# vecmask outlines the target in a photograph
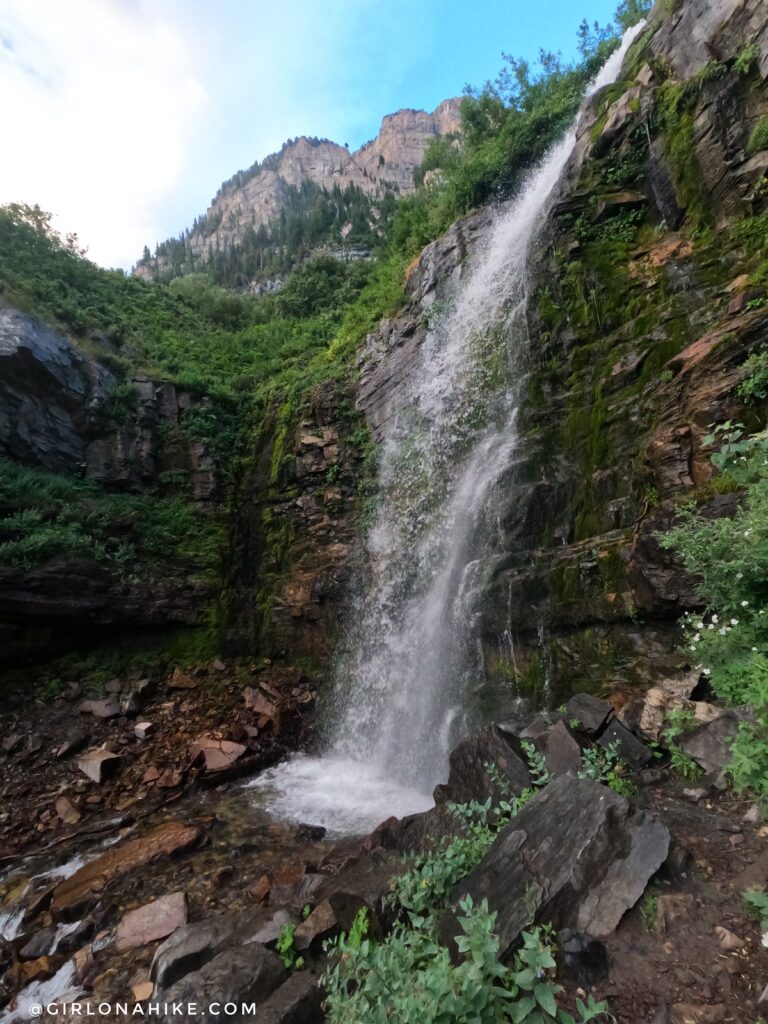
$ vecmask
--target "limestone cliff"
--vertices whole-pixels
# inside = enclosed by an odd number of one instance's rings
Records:
[[[209,252],[224,251],[243,241],[246,231],[266,227],[280,215],[290,188],[298,189],[308,181],[330,193],[336,186],[343,191],[352,186],[373,200],[382,198],[387,192],[405,194],[414,188],[414,170],[421,162],[430,140],[438,136],[456,134],[460,128],[460,99],[450,99],[442,102],[432,113],[406,109],[384,116],[378,136],[355,151],[326,139],[300,137],[286,143],[280,151],[235,176],[222,186],[208,209],[185,239],[185,244],[192,259],[203,260]],[[168,255],[161,251],[154,260],[140,262],[134,271],[138,276],[148,277],[165,273],[170,267]],[[342,236],[350,226],[341,225]]]

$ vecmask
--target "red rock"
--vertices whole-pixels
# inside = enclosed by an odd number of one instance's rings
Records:
[[[88,752],[78,760],[78,768],[93,781],[99,783],[114,774],[120,766],[121,758],[119,754],[115,754],[107,750],[98,749]]]
[[[256,902],[260,903],[265,902],[270,893],[272,885],[272,875],[265,873],[248,889],[248,895]]]
[[[65,824],[76,824],[81,818],[81,814],[68,797],[62,794],[55,802],[56,813]]]
[[[212,664],[213,670],[220,672],[224,672],[226,669],[226,665],[219,659],[215,659]]]
[[[120,951],[145,945],[156,940],[165,938],[187,922],[187,905],[185,892],[174,892],[166,895],[125,915],[118,925],[115,938],[116,949]]]
[[[173,788],[182,784],[184,777],[184,772],[179,769],[173,769],[169,768],[164,770],[157,780],[156,785],[160,788]]]
[[[202,735],[189,748],[188,753],[193,762],[203,758],[206,771],[218,771],[231,766],[245,753],[247,748],[243,745],[226,740],[219,740],[207,735]]]
[[[104,890],[109,883],[138,868],[162,858],[186,851],[198,843],[203,835],[200,826],[177,822],[170,822],[159,826],[146,835],[110,848],[97,859],[86,864],[71,876],[58,884],[54,890],[51,908],[54,913],[77,906],[85,899]]]
[[[145,771],[142,777],[142,782],[147,783],[154,782],[160,778],[160,771],[155,765],[150,765]]]
[[[198,681],[191,675],[180,668],[176,667],[168,682],[169,689],[194,689],[198,687]]]

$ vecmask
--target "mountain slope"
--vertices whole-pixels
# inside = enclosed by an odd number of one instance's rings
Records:
[[[229,284],[215,255],[249,246],[262,249],[287,248],[289,258],[303,256],[302,243],[370,242],[377,233],[376,226],[383,214],[379,200],[413,191],[415,170],[421,162],[431,139],[459,133],[461,99],[444,100],[432,113],[406,109],[384,117],[379,134],[354,152],[330,140],[304,137],[288,141],[280,151],[238,173],[222,185],[205,214],[195,220],[192,229],[159,245],[153,259],[146,252],[134,271],[139,277],[168,279],[213,263],[214,279]],[[245,277],[287,269],[282,254],[279,265],[262,257],[245,271]],[[279,218],[296,205],[302,224],[295,224],[287,236],[280,231]],[[308,234],[306,220],[314,221]]]

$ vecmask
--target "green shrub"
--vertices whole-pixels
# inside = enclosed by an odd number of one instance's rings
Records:
[[[747,145],[747,153],[750,155],[762,150],[768,149],[768,116],[764,116],[758,120],[750,135]]]
[[[454,966],[447,948],[439,944],[433,931],[420,922],[416,927],[397,926],[383,942],[377,944],[366,936],[365,910],[361,911],[349,937],[343,935],[331,945],[331,965],[322,979],[327,997],[326,1007],[330,1024],[438,1024],[546,1024],[550,1022],[574,1024],[574,1017],[557,1007],[557,996],[562,989],[551,980],[555,967],[550,932],[542,927],[522,933],[522,943],[509,969],[499,962],[499,940],[494,931],[496,915],[489,912],[485,899],[476,907],[468,896],[460,902],[458,921],[463,933],[455,939],[463,960]],[[577,1001],[578,1019],[583,1022],[593,1021],[607,1013],[607,1006],[590,997],[587,1002]]]
[[[768,581],[768,438],[763,434],[748,436],[739,427],[727,422],[705,440],[717,448],[711,459],[721,474],[727,474],[742,491],[742,498],[732,517],[703,518],[693,504],[681,509],[675,526],[661,541],[662,546],[677,551],[686,569],[698,576],[704,613],[684,615],[683,624],[686,651],[693,662],[701,664],[717,697],[732,705],[750,705],[754,719],[742,722],[731,749],[732,756],[728,770],[738,790],[753,790],[762,801],[768,800]]]

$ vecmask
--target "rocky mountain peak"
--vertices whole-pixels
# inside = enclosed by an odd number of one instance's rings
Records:
[[[354,152],[330,140],[302,136],[285,143],[280,151],[238,173],[222,185],[205,214],[197,219],[191,231],[182,237],[192,260],[204,259],[210,251],[224,251],[242,242],[248,229],[258,230],[274,221],[284,207],[289,188],[297,189],[309,182],[329,192],[337,186],[343,191],[352,185],[374,201],[389,192],[408,193],[414,188],[414,171],[421,162],[430,141],[435,137],[459,133],[461,98],[443,100],[432,113],[421,110],[403,109],[383,117],[379,134]],[[165,250],[173,243],[162,243],[155,260],[140,262],[135,269],[136,275],[150,277],[170,270],[170,261]]]

